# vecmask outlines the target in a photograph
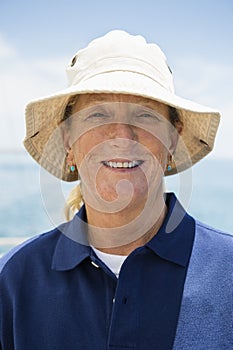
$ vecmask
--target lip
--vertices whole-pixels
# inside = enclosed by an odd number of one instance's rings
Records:
[[[140,159],[128,160],[130,159],[121,159],[117,158],[119,159],[112,159],[104,161],[102,161],[102,164],[108,169],[115,172],[126,172],[138,170],[141,164],[142,165],[144,161]]]

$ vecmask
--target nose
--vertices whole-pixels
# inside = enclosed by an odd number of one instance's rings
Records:
[[[109,137],[112,138],[123,138],[131,140],[136,140],[136,132],[135,127],[129,124],[117,123],[113,124],[112,124],[110,129],[109,132]]]

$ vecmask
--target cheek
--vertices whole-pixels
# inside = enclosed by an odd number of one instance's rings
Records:
[[[163,160],[163,159],[167,157],[169,145],[168,144],[168,137],[166,136],[162,138],[163,137],[155,137],[155,136],[147,132],[142,135],[141,134],[139,140],[143,145],[155,158],[159,160],[160,164]]]
[[[79,137],[79,139],[75,141],[72,147],[73,152],[74,154],[74,158],[78,167],[79,167],[85,156],[89,154],[91,151],[93,149],[99,144],[102,142],[102,138],[101,138],[99,133],[95,131],[90,131],[85,134]]]

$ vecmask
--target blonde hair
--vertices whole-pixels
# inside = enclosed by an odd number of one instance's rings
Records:
[[[79,183],[73,188],[69,194],[65,204],[64,210],[64,214],[67,221],[70,221],[76,213],[81,208],[84,203],[84,202],[81,190],[81,184],[79,180]]]
[[[79,212],[79,210],[84,203],[82,194],[81,189],[81,184],[80,180],[79,180],[76,186],[72,189],[67,198],[66,201],[64,208],[64,214],[67,221],[70,221],[73,217],[78,210]],[[73,95],[69,100],[65,109],[63,117],[62,122],[67,121],[65,120],[69,121],[72,114],[72,110],[74,105],[77,101],[79,97],[79,95]]]

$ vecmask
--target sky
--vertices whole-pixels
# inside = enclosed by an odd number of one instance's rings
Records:
[[[212,157],[233,159],[233,41],[233,0],[227,0],[145,0],[141,1],[131,0],[68,0],[43,0],[37,1],[27,0],[0,0],[0,151],[7,150],[19,150],[24,149],[22,143],[25,133],[24,111],[26,103],[33,99],[52,93],[66,87],[67,83],[65,70],[72,57],[79,49],[84,47],[93,39],[100,36],[113,29],[122,29],[134,34],[141,34],[150,42],[156,42],[165,53],[173,73],[176,92],[181,96],[220,110],[222,117]]]

